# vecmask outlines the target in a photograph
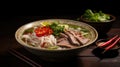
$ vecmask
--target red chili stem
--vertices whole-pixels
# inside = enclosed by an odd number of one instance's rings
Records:
[[[110,45],[110,43],[118,37],[118,35],[115,36],[106,42],[98,46],[99,47],[104,47]]]
[[[109,46],[105,48],[105,51],[104,49],[103,53],[109,50],[114,47],[117,43],[118,41],[119,43],[120,37],[118,38],[117,39],[117,40]]]

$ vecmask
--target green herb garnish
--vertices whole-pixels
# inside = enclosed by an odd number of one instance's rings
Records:
[[[104,22],[110,20],[110,16],[107,14],[106,14],[101,11],[97,12],[93,12],[91,9],[87,9],[83,15],[83,19],[84,18],[87,20],[95,22]]]
[[[58,22],[56,22],[52,23],[50,26],[49,24],[50,27],[53,31],[53,35],[57,36],[58,35],[62,32],[64,31],[64,26],[60,26]]]

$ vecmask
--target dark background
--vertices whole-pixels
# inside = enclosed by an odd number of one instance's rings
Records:
[[[115,0],[84,0],[74,1],[76,0],[70,1],[72,0],[66,1],[59,0],[51,1],[53,0],[47,1],[49,0],[43,0],[45,1],[39,0],[38,2],[34,0],[34,3],[32,0],[26,1],[28,2],[16,0],[16,3],[15,1],[11,3],[11,1],[10,2],[8,1],[7,1],[4,3],[1,2],[0,7],[0,40],[1,44],[0,45],[0,67],[13,67],[15,66],[26,67],[26,63],[25,63],[17,58],[8,53],[7,55],[7,52],[9,48],[13,48],[15,49],[19,47],[18,43],[15,39],[15,36],[14,36],[17,29],[24,24],[34,21],[39,20],[53,18],[62,18],[71,19],[75,20],[83,14],[86,9],[90,9],[100,11],[98,10],[102,10],[104,13],[108,13],[113,15],[116,16],[116,20],[114,24],[113,23],[113,28],[120,28],[120,3]],[[89,63],[88,66],[92,63],[87,62]],[[92,58],[94,62],[94,60],[96,59]],[[76,66],[76,62],[74,62],[75,64]],[[115,32],[116,34],[118,33],[116,32]],[[45,63],[44,63],[45,65],[47,64]],[[109,64],[111,65],[112,64],[108,63]],[[88,57],[87,59],[89,60]],[[93,62],[92,64],[94,65]],[[104,62],[103,65],[104,67]],[[114,64],[112,65],[113,66],[114,66]],[[117,64],[115,65],[116,67]],[[71,67],[70,64],[69,66]],[[88,53],[90,53],[89,51]],[[116,63],[116,61],[114,62]],[[98,66],[99,67],[99,63]],[[118,66],[119,67],[119,63]],[[57,66],[59,66],[58,64]],[[119,61],[119,58],[118,59]],[[85,61],[86,63],[86,60]],[[101,63],[100,64],[101,66]],[[60,65],[61,67],[61,64]],[[10,65],[12,66],[9,66]]]
[[[76,18],[80,17],[80,15],[82,15],[86,9],[90,9],[98,11],[101,10],[105,13],[109,13],[114,15],[118,18],[116,19],[119,20],[120,12],[119,2],[118,2],[115,0],[88,0],[72,1],[47,1],[43,0],[45,1],[33,2],[31,0],[32,3],[25,2],[21,3],[22,2],[18,3],[13,3],[13,4],[11,3],[6,6],[2,7],[0,11],[0,30],[1,30],[0,34],[3,35],[11,34],[14,35],[14,34],[17,29],[18,28],[22,25],[30,22],[43,19],[56,18],[64,18],[76,20]],[[119,22],[115,22],[117,23],[114,23],[113,27],[119,27]]]

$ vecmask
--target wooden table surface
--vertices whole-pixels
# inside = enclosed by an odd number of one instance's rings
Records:
[[[40,65],[42,66],[40,67],[107,67],[105,66],[110,67],[120,67],[120,50],[114,52],[113,55],[111,52],[110,56],[106,57],[102,59],[98,56],[97,57],[96,53],[92,53],[96,50],[96,48],[95,44],[93,44],[87,47],[85,47],[83,51],[81,51],[77,57],[69,61],[65,62],[51,62],[42,60],[37,57],[39,56],[37,56],[33,54],[32,54],[25,49],[16,41],[14,36],[9,36],[10,35],[6,36],[1,36],[0,41],[1,42],[0,47],[0,67],[32,67],[29,65],[25,62],[24,62],[18,58],[14,56],[10,53],[9,52],[10,49],[13,49],[21,53],[34,61]],[[115,28],[115,27],[113,28],[108,32],[106,36],[102,37],[97,38],[99,39],[104,38],[109,38],[117,34],[120,36],[120,28]]]

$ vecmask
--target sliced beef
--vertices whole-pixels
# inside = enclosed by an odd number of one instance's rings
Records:
[[[79,37],[80,36],[76,36],[76,39],[82,44],[86,44],[89,40],[90,39]]]
[[[65,31],[65,33],[68,37],[68,38],[72,44],[76,45],[80,45],[80,44],[76,39],[69,31]]]
[[[71,48],[75,48],[77,46],[74,46],[69,42],[67,38],[60,38],[59,40],[58,38],[58,42],[57,45],[63,47]]]
[[[57,39],[57,43],[58,43],[62,41],[66,40],[66,38],[59,38]]]
[[[80,42],[78,43],[85,44],[89,41],[89,39],[84,37],[80,34],[74,31],[68,31]]]
[[[60,33],[60,36],[64,38],[64,37],[67,38],[69,37],[65,34],[64,33]]]
[[[64,33],[60,33],[60,36],[61,37],[57,38],[57,44],[58,46],[70,48],[74,48],[81,45],[86,44],[89,40],[90,39],[83,37],[85,36],[80,35],[82,34],[77,31],[69,30],[65,30]]]

